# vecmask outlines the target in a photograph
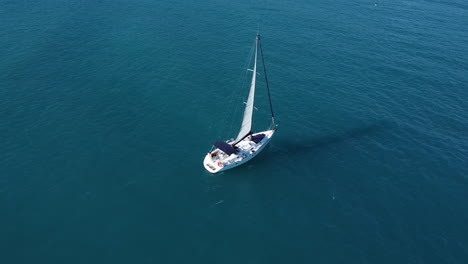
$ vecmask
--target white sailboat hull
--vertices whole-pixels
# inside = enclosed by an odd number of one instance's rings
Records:
[[[235,146],[238,150],[238,152],[234,154],[228,155],[218,148],[208,153],[205,157],[203,162],[205,169],[211,173],[216,173],[234,168],[243,164],[247,162],[256,156],[261,152],[270,141],[273,135],[276,131],[276,129],[255,133],[239,142]],[[251,140],[251,138],[257,136],[262,134],[265,136],[257,143]]]

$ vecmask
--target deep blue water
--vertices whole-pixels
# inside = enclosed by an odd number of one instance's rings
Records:
[[[244,1],[209,0],[205,1],[124,0],[78,1],[1,1],[0,11],[0,263],[468,263],[468,4],[464,0],[328,1]],[[279,129],[268,148],[249,164],[214,176],[203,170],[202,159],[219,133],[215,131],[229,109],[225,109],[259,25]],[[257,117],[268,112],[264,90],[259,89]],[[237,128],[230,132],[223,128],[223,136],[236,136]]]

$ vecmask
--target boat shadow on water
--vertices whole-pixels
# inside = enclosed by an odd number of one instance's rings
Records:
[[[367,136],[371,136],[376,133],[389,129],[389,123],[384,121],[348,129],[344,129],[335,134],[315,137],[307,137],[296,135],[287,137],[279,135],[277,138],[274,138],[271,144],[265,152],[256,159],[258,163],[268,162],[268,159],[272,157],[285,158],[291,155],[303,154],[314,151],[315,152],[328,148],[334,145],[350,141],[351,140],[359,140]],[[282,133],[280,129],[278,133]]]

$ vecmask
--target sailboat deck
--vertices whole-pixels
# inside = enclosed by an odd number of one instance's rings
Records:
[[[275,130],[269,130],[253,134],[234,145],[235,149],[239,152],[229,155],[225,153],[219,149],[215,149],[215,150],[207,154],[204,161],[205,168],[211,172],[215,173],[224,170],[240,165],[246,162],[252,158],[265,147],[270,140]],[[259,135],[264,135],[261,140],[256,143],[252,138]]]

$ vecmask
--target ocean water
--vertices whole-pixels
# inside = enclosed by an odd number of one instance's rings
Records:
[[[0,263],[406,263],[468,263],[468,4],[461,0],[332,1],[228,0],[189,1],[141,0],[21,1],[1,0],[0,11]],[[231,109],[226,107],[256,33],[260,27],[272,98],[279,129],[267,149],[252,161],[233,170],[212,176],[202,166],[203,157],[220,134],[217,129]],[[256,118],[268,113],[265,89],[258,89]],[[238,128],[221,127],[221,136],[234,137]],[[266,128],[261,121],[257,121],[257,130]]]

